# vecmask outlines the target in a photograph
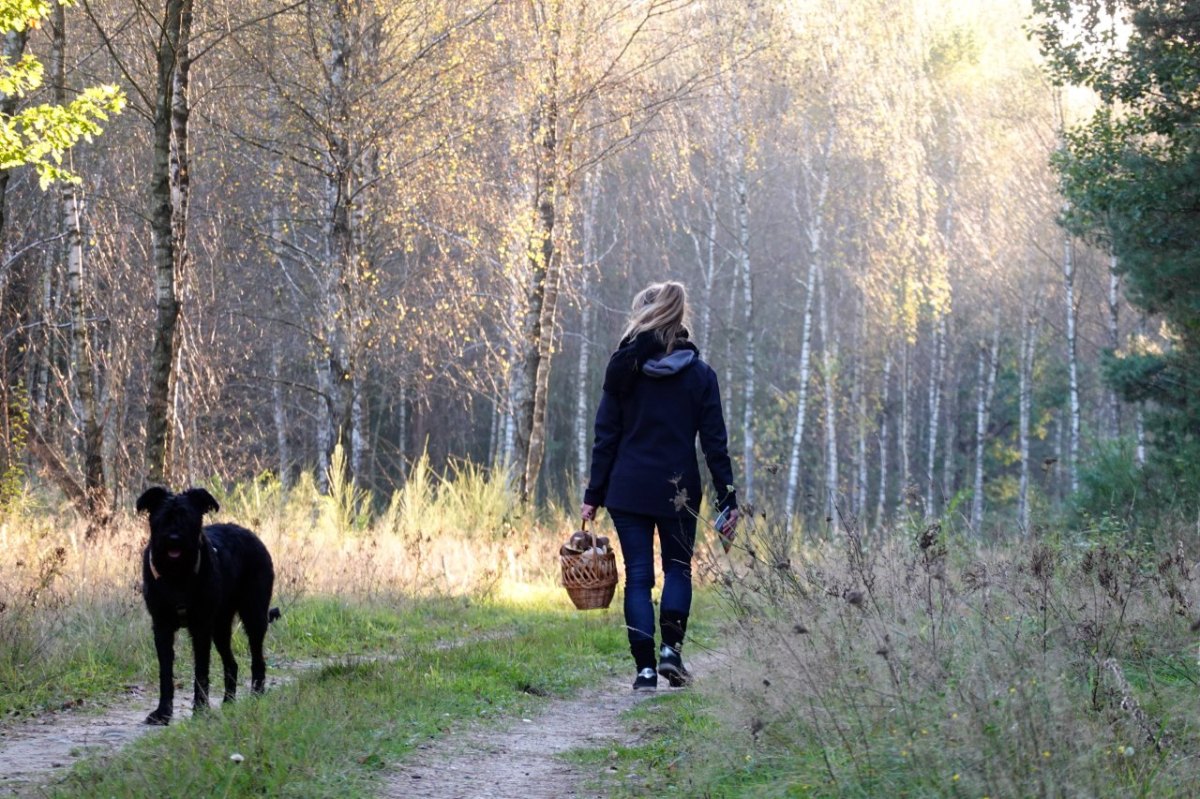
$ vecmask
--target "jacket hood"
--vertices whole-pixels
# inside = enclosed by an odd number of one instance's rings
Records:
[[[678,348],[669,355],[665,354],[648,359],[642,366],[642,371],[645,375],[656,378],[661,378],[677,374],[692,364],[696,357],[696,350],[689,348]]]

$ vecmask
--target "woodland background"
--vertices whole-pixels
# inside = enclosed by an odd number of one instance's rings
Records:
[[[1,97],[6,114],[35,103],[68,101],[86,87],[116,85],[128,101],[97,136],[69,151],[63,165],[80,178],[43,187],[29,166],[3,171],[0,325],[2,500],[13,503],[36,484],[101,523],[149,482],[312,480],[327,491],[331,464],[378,496],[397,491],[421,454],[449,474],[471,462],[507,475],[514,496],[574,504],[587,464],[600,379],[635,289],[658,279],[683,280],[692,294],[692,337],[720,376],[742,499],[817,534],[839,519],[870,529],[903,518],[954,518],[975,535],[1032,530],[1039,512],[1075,508],[1130,514],[1145,493],[1150,396],[1134,402],[1103,374],[1112,355],[1169,353],[1178,334],[1151,306],[1128,304],[1121,261],[1089,220],[1062,227],[1080,201],[1062,188],[1073,128],[1103,102],[1092,91],[1060,86],[1039,54],[1029,4],[1012,0],[405,0],[83,0],[4,40],[7,55],[35,54],[47,67],[40,90]]]

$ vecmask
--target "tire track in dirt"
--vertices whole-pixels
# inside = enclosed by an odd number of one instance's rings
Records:
[[[597,789],[587,790],[586,784],[598,775],[559,757],[564,753],[579,748],[606,749],[636,743],[636,736],[627,731],[620,718],[624,712],[653,696],[655,692],[634,692],[623,682],[599,692],[567,700],[554,700],[541,712],[531,717],[513,720],[500,727],[482,728],[456,733],[418,748],[413,762],[400,768],[388,779],[380,795],[387,799],[554,799],[604,797]]]
[[[622,715],[642,702],[676,689],[661,687],[656,691],[634,692],[630,685],[631,677],[610,677],[604,684],[567,700],[553,700],[537,714],[495,726],[481,726],[437,739],[421,747],[387,779],[380,796],[384,799],[606,799],[601,778],[613,778],[616,765],[581,766],[569,762],[561,755],[575,749],[610,749],[637,744],[639,737],[622,719]],[[709,652],[689,662],[703,669],[709,666],[716,658]]]
[[[0,799],[24,799],[49,795],[56,777],[87,756],[110,756],[133,741],[164,728],[143,724],[144,719],[157,703],[157,682],[151,685],[131,685],[124,693],[60,711],[45,713],[31,719],[0,725]],[[404,656],[400,653],[383,655],[348,654],[309,660],[287,660],[268,668],[267,697],[273,689],[296,680],[304,673],[329,665],[351,662],[372,662],[394,660]],[[192,716],[192,686],[190,682],[179,682],[176,689],[173,724],[182,723]],[[442,650],[511,637],[514,631],[504,630],[463,639],[454,639],[440,642],[432,648]],[[219,693],[219,663],[214,688]],[[213,711],[219,712],[219,701],[212,700]],[[190,649],[185,645],[182,656],[190,658]],[[239,693],[249,687],[241,685]]]
[[[143,724],[146,714],[153,709],[157,701],[157,684],[150,688],[140,685],[130,686],[124,694],[67,710],[44,714],[28,720],[0,726],[0,798],[49,796],[55,778],[85,757],[110,755],[140,737],[164,728]],[[179,724],[192,716],[191,683],[176,689],[173,723]],[[267,692],[297,678],[301,671],[278,672],[267,679]]]

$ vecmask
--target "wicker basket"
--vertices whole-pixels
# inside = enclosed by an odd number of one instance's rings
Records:
[[[582,610],[607,608],[611,603],[618,580],[615,554],[610,549],[606,554],[586,557],[582,554],[570,554],[560,553],[563,584],[576,608]],[[589,533],[594,545],[595,539],[594,533]],[[583,528],[586,533],[586,520]]]

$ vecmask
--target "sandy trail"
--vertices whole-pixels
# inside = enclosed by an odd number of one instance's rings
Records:
[[[613,677],[571,699],[550,701],[534,715],[468,729],[424,744],[386,779],[380,794],[387,799],[603,799],[595,781],[617,767],[605,764],[583,767],[568,762],[559,755],[574,749],[607,749],[637,743],[637,736],[622,720],[621,715],[641,702],[673,690],[662,686],[657,692],[633,692],[626,676]],[[110,754],[146,734],[153,734],[162,729],[141,723],[156,701],[156,689],[132,685],[125,695],[110,699],[99,711],[77,707],[0,727],[0,798],[49,796],[58,777],[84,756]],[[268,677],[268,692],[321,662],[291,663]],[[190,687],[176,691],[175,724],[191,717]]]
[[[125,694],[95,704],[42,715],[30,720],[0,726],[0,797],[37,797],[49,795],[56,777],[64,773],[77,761],[89,755],[109,754],[146,734],[152,734],[164,728],[143,724],[145,717],[155,707],[157,700],[157,685],[149,689],[141,685],[129,687]],[[176,688],[173,724],[191,718],[192,686]],[[278,672],[267,680],[267,691],[295,678],[295,673]]]
[[[637,738],[626,730],[620,714],[653,696],[655,692],[634,692],[624,680],[570,700],[553,700],[535,716],[509,721],[501,726],[473,730],[434,741],[416,752],[412,762],[398,769],[387,781],[381,796],[387,799],[540,799],[603,797],[596,789],[588,791],[586,785],[608,766],[579,767],[558,756],[577,748],[606,749],[635,743]]]

